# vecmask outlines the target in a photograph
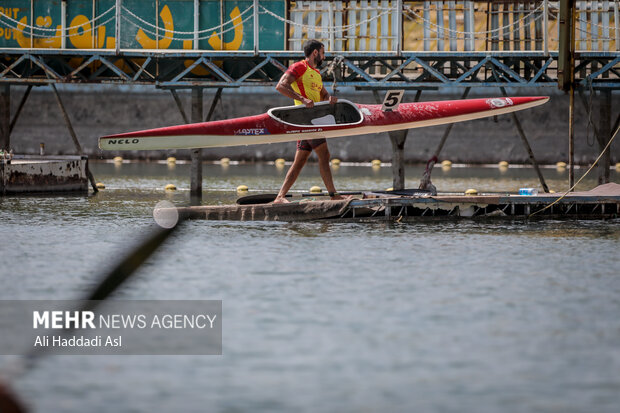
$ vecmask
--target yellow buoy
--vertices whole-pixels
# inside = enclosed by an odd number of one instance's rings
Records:
[[[452,162],[448,160],[445,160],[441,162],[442,167],[446,167],[448,168],[452,166]]]
[[[387,187],[386,191],[392,191],[395,189],[392,187],[388,188]]]
[[[371,164],[373,165],[371,166],[381,166],[381,160],[375,159],[376,160],[372,160]]]
[[[113,158],[113,161],[119,163],[123,161],[123,158],[121,156],[117,156]]]
[[[564,162],[561,161],[556,163],[556,167],[559,169],[562,168],[566,168],[567,166],[568,165]]]
[[[468,189],[464,192],[466,196],[467,195],[477,195],[478,193],[479,192],[475,189],[471,188],[469,189]]]
[[[499,167],[502,168],[508,168],[509,164],[507,161],[500,161],[498,164]]]
[[[103,183],[99,182],[97,183],[96,184],[96,188],[99,189],[105,189],[105,185]]]
[[[617,164],[616,162],[615,168],[616,170],[620,170],[620,162],[618,162]]]
[[[177,189],[175,185],[173,184],[168,184],[165,186],[165,190],[169,191],[173,191]]]
[[[230,163],[230,159],[226,157],[222,158],[220,160],[221,165],[222,164],[228,164]]]
[[[312,186],[309,191],[311,193],[321,193],[322,191],[322,189],[318,186]]]
[[[248,187],[245,185],[239,185],[237,188],[237,192],[246,192],[248,191]]]
[[[341,162],[341,160],[337,158],[333,158],[332,160],[331,158],[331,165],[335,166],[339,166]]]
[[[557,192],[555,191],[550,189],[549,192],[551,194],[553,194]]]
[[[177,159],[174,157],[168,157],[167,159],[167,163],[170,164],[175,164]]]
[[[278,166],[280,165],[284,165],[285,163],[285,159],[281,158],[279,158],[275,160],[274,164]]]

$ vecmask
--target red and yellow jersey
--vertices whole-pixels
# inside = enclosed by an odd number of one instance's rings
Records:
[[[315,102],[321,101],[320,93],[323,87],[321,75],[318,70],[311,67],[305,60],[294,63],[289,68],[286,73],[290,74],[296,78],[296,81],[290,84],[294,91],[305,97],[310,99]],[[302,101],[294,100],[295,105],[301,105]]]

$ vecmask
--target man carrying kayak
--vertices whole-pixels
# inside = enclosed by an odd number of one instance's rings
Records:
[[[321,75],[318,69],[325,59],[324,46],[319,40],[308,40],[303,47],[306,58],[290,66],[278,83],[276,90],[285,96],[294,99],[296,105],[304,105],[309,108],[313,107],[315,102],[328,101],[332,104],[337,103],[337,98],[330,95],[323,86]],[[327,144],[326,139],[313,139],[311,140],[299,140],[293,164],[288,171],[283,184],[274,203],[286,203],[285,195],[295,182],[313,150],[316,152],[318,158],[320,174],[327,190],[332,195],[331,200],[344,199],[336,192],[329,163],[330,155]]]

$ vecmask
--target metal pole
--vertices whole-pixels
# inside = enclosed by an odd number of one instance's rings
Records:
[[[404,155],[404,148],[408,132],[407,128],[405,130],[390,132],[389,133],[390,140],[392,144],[392,161],[393,183],[393,190],[401,190],[405,188],[405,178]]]
[[[159,30],[159,0],[155,0],[155,24],[156,44],[156,49],[159,50],[160,39]]]
[[[96,49],[98,44],[97,39],[97,31],[98,30],[94,29],[95,24],[92,24],[91,27],[92,28],[91,39],[92,39],[91,44],[92,49]],[[93,20],[96,16],[96,5],[95,0],[92,0],[92,18]]]
[[[454,125],[454,123],[452,123],[447,126],[443,136],[437,148],[434,153],[433,157],[438,157]],[[461,98],[461,99],[465,99],[467,97],[471,87],[467,87],[464,92]]]
[[[569,33],[567,37],[569,41],[569,72],[570,92],[569,127],[569,188],[573,188],[575,180],[574,179],[574,109],[575,101],[574,103],[575,73],[575,34],[576,12],[573,1],[569,1],[570,19]]]
[[[511,114],[523,143],[528,153],[530,161],[532,164],[538,176],[540,182],[543,188],[544,192],[549,193],[549,189],[547,185],[537,162],[535,158],[532,150],[526,137],[519,120],[515,113],[511,111]]]
[[[424,51],[430,51],[430,46],[431,42],[430,35],[431,37],[430,24],[430,1],[425,1],[424,4],[423,18],[424,22],[423,27],[423,33],[424,33],[423,37]]]
[[[202,198],[202,151],[199,149],[191,149],[191,167],[190,193],[191,205],[200,205]],[[203,92],[202,88],[192,88],[192,104],[191,119],[192,123],[197,123],[202,121],[203,105]]]
[[[402,55],[402,38],[403,34],[402,33],[403,29],[402,27],[403,25],[402,20],[403,8],[403,4],[402,0],[398,0],[397,3],[397,17],[398,21],[397,32],[395,35],[396,36],[397,48],[396,48],[398,55]]]
[[[220,50],[224,50],[224,32],[223,34],[224,26],[224,1],[220,0],[219,5],[220,3],[220,33],[219,35],[221,40],[220,43]]]
[[[549,56],[548,41],[548,32],[547,34],[548,28],[548,0],[544,0],[544,4],[543,11],[544,15],[543,18],[544,22],[543,27],[543,36],[544,50],[545,56]]]
[[[199,28],[200,22],[199,17],[200,13],[199,4],[199,0],[194,0],[194,30],[193,41],[194,45],[193,49],[198,51],[199,47]]]
[[[116,6],[115,15],[116,19],[115,26],[115,51],[116,55],[120,55],[121,32],[121,16],[122,0],[116,0]]]
[[[405,184],[404,149],[408,132],[407,128],[406,130],[388,132],[389,137],[392,145],[392,161],[393,183],[393,190],[404,190]],[[373,90],[374,97],[377,103],[381,103],[382,101],[380,96],[377,90]],[[421,94],[421,90],[418,90],[414,100],[415,102],[419,101]]]
[[[600,111],[600,124],[599,131],[600,135],[599,146],[602,151],[609,141],[612,132],[611,127],[611,90],[606,88],[601,90]],[[610,171],[611,157],[610,148],[607,148],[598,166],[599,172],[599,179],[598,177],[599,184],[610,183]]]
[[[218,89],[212,101],[212,103],[207,116],[205,120],[206,122],[210,121],[216,106],[216,105],[221,98],[221,93],[222,95],[223,88],[218,88]]]
[[[614,23],[616,35],[616,50],[620,50],[620,11],[618,10],[620,6],[616,0],[614,3]]]
[[[572,188],[574,184],[574,86],[571,82],[569,94],[569,145],[568,149],[569,153],[569,188]]]
[[[258,0],[254,0],[253,2],[253,6],[254,38],[254,51],[255,55],[257,55],[259,51],[259,16],[258,12],[259,4]]]
[[[18,119],[23,107],[24,106],[27,99],[33,86],[29,84],[22,98],[15,114],[12,121],[11,122],[9,130],[9,136],[12,131]]]
[[[581,101],[585,111],[589,118],[591,118],[591,109],[583,92],[583,88],[579,88],[578,87],[577,92]],[[588,125],[592,127],[593,133],[595,137],[601,146],[601,150],[605,145],[605,143],[602,143],[601,137],[599,133],[598,127],[593,122]]]
[[[33,31],[35,23],[34,12],[34,0],[31,0],[30,3],[30,47],[33,48],[34,46],[34,36]]]
[[[54,84],[52,82],[50,85],[54,93],[57,102],[61,110],[62,114],[75,146],[76,150],[80,155],[84,155],[82,148],[79,142],[71,123],[65,108],[62,102],[58,92]],[[98,191],[95,180],[91,172],[87,166],[86,170],[87,176],[95,193]]]
[[[66,0],[62,0],[61,3],[61,49],[66,49],[66,30],[67,4]]]
[[[1,127],[2,138],[0,142],[0,148],[6,152],[10,151],[10,84],[5,84],[0,87],[2,112]]]
[[[549,190],[541,171],[537,162],[534,156],[533,152],[525,134],[521,124],[518,118],[514,112],[510,112],[520,137],[528,154],[530,161],[534,168],[536,172],[544,192],[549,193]],[[503,95],[508,96],[504,87],[500,87]]]
[[[333,11],[332,2],[328,2],[328,11],[329,33],[329,51],[333,52],[335,49],[335,34],[333,29],[334,25],[333,18]]]
[[[183,108],[183,106],[177,93],[175,89],[170,89],[170,91],[175,101],[180,112],[184,122],[187,124],[189,123],[189,120]]]

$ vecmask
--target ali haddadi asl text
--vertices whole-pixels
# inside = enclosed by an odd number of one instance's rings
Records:
[[[82,336],[72,336],[70,337],[42,335],[43,336],[37,336],[35,340],[34,347],[122,347],[122,336],[107,336],[104,340],[101,335],[89,338]]]

